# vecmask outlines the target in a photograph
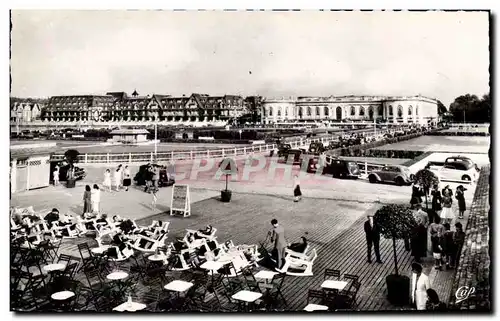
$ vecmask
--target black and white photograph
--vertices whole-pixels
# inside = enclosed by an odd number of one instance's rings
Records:
[[[265,10],[29,9],[10,9],[10,114],[9,127],[10,311],[17,313],[155,313],[172,314],[202,312],[251,314],[292,312],[306,315],[372,312],[441,313],[464,312],[471,314],[492,312],[491,174],[492,106],[490,92],[492,11],[486,10]]]

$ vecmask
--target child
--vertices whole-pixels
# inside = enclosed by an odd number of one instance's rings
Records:
[[[53,176],[54,186],[58,186],[59,184],[59,178],[60,174],[59,172],[59,168],[60,167],[56,166],[54,172],[53,171]]]
[[[152,198],[153,196],[152,203],[152,209],[153,211],[156,210],[157,194],[157,190],[156,188],[152,188]]]
[[[431,237],[432,248],[433,256],[435,260],[435,269],[440,270],[442,269],[441,264],[442,266],[442,253],[443,251],[440,240],[440,236],[436,235]]]
[[[445,231],[443,239],[443,247],[445,258],[446,265],[446,269],[454,268],[455,255],[456,255],[455,245],[453,239],[454,234],[450,229],[450,224],[446,223],[442,225],[444,225]]]

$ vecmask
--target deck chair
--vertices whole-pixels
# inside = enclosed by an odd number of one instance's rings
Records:
[[[191,269],[190,259],[190,255],[191,249],[181,250],[179,254],[175,254],[176,260],[175,266],[171,268],[174,271],[186,271],[190,269]]]
[[[289,248],[285,249],[285,256],[289,255],[290,256],[294,258],[300,259],[304,259],[307,257],[306,253],[308,253],[309,249],[309,245],[307,245],[303,252],[296,252],[290,249]]]
[[[314,262],[317,257],[316,249],[313,249],[310,254],[303,258],[299,258],[293,257],[289,255],[285,257],[285,263],[281,270],[276,270],[281,273],[286,273],[287,275],[300,276],[313,276],[312,268]],[[289,269],[300,270],[301,272],[288,271]]]
[[[142,252],[151,253],[155,252],[158,247],[163,246],[165,242],[164,242],[167,235],[167,233],[166,233],[159,235],[156,239],[142,235],[143,234],[138,234],[136,240],[131,244],[129,243],[133,248],[137,250]]]
[[[213,240],[216,236],[215,235],[217,231],[217,229],[213,227],[212,226],[212,231],[210,235],[203,234],[196,230],[187,229],[186,228],[187,234],[195,234],[199,237],[209,240]]]

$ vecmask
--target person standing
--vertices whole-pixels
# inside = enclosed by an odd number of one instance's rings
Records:
[[[84,204],[83,209],[83,214],[88,213],[89,213],[92,211],[91,198],[91,187],[88,185],[86,185],[83,197]]]
[[[468,189],[465,189],[463,185],[459,185],[456,190],[456,193],[455,198],[457,199],[459,208],[459,213],[458,217],[459,219],[463,219],[464,213],[466,210],[466,205],[465,201],[464,192]]]
[[[430,283],[428,276],[423,273],[423,268],[421,264],[417,263],[413,263],[411,267],[412,269],[411,285],[410,289],[411,293],[411,303],[415,306],[417,310],[425,310],[426,306],[427,298],[427,290],[431,288]]]
[[[369,214],[367,220],[364,225],[364,229],[366,237],[367,247],[367,253],[368,263],[372,263],[371,256],[372,258],[371,251],[373,246],[376,258],[376,263],[383,263],[380,258],[380,252],[379,248],[380,238],[380,233],[378,225],[374,220],[373,214]]]
[[[101,198],[99,186],[96,184],[94,184],[93,187],[91,197],[92,209],[92,213],[99,214],[100,208],[100,196]]]
[[[426,257],[427,245],[427,227],[428,223],[427,221],[428,217],[426,213],[421,209],[421,204],[417,204],[414,213],[414,217],[417,224],[413,229],[410,242],[411,246],[411,254],[414,258],[417,263],[420,262],[422,257]]]
[[[278,220],[274,218],[271,222],[273,229],[271,237],[271,243],[274,243],[274,248],[277,252],[277,258],[276,265],[279,270],[282,267],[285,255],[285,251],[288,243],[287,242],[284,233],[284,228],[280,226],[279,227]]]
[[[414,182],[412,186],[412,193],[410,203],[413,206],[417,205],[422,203],[422,198],[423,194],[422,190],[420,186],[417,182]]]
[[[58,186],[59,184],[59,176],[60,178],[59,165],[58,167],[56,164],[55,169],[53,173],[53,178],[54,186]]]
[[[453,241],[453,237],[454,233],[450,230],[450,224],[446,223],[444,224],[443,225],[445,230],[443,238],[443,253],[446,266],[446,269],[454,268],[455,258],[454,259],[455,253],[455,246]]]
[[[155,190],[158,186],[158,176],[159,178],[158,171],[158,167],[155,165],[153,165],[152,168],[152,180],[151,178],[152,184],[152,189]]]
[[[301,194],[300,181],[298,175],[295,175],[294,178],[294,202],[298,202],[301,200],[302,192]]]
[[[105,173],[104,174],[103,186],[110,192],[111,192],[111,173],[109,169],[106,169]]]
[[[452,201],[453,191],[449,188],[448,184],[442,191],[442,208],[441,217],[444,221],[444,223],[450,223],[450,225],[454,217],[454,214],[452,210],[452,205],[453,199]]]
[[[116,191],[120,191],[120,187],[122,179],[122,174],[120,166],[115,170],[114,175],[114,182]]]
[[[130,171],[128,167],[128,165],[126,165],[123,172],[123,186],[125,187],[125,191],[128,191],[129,187],[131,184],[131,178]]]
[[[461,223],[458,221],[455,225],[455,231],[453,235],[454,249],[454,260],[455,266],[457,265],[459,260],[462,249],[465,239],[465,232],[463,232],[463,228]]]

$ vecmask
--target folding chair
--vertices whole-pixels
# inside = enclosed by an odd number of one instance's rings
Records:
[[[82,264],[79,270],[77,271],[84,271],[87,269],[92,269],[96,268],[95,259],[90,250],[88,243],[80,243],[82,244],[78,244],[78,250],[80,254],[80,256],[82,260]]]
[[[340,270],[330,269],[325,269],[324,274],[324,280],[333,278],[335,280],[340,280],[341,275]]]
[[[270,307],[274,306],[278,301],[281,298],[285,306],[289,306],[288,305],[284,296],[281,290],[286,274],[284,273],[279,273],[281,274],[276,274],[273,278],[271,284],[273,285],[271,289],[267,292],[268,302],[267,306]]]
[[[307,304],[304,310],[310,312],[320,310],[328,310],[328,306],[324,305],[325,304],[325,300],[324,293],[320,290],[309,289],[308,292],[307,300]],[[314,300],[314,303],[310,302]]]

